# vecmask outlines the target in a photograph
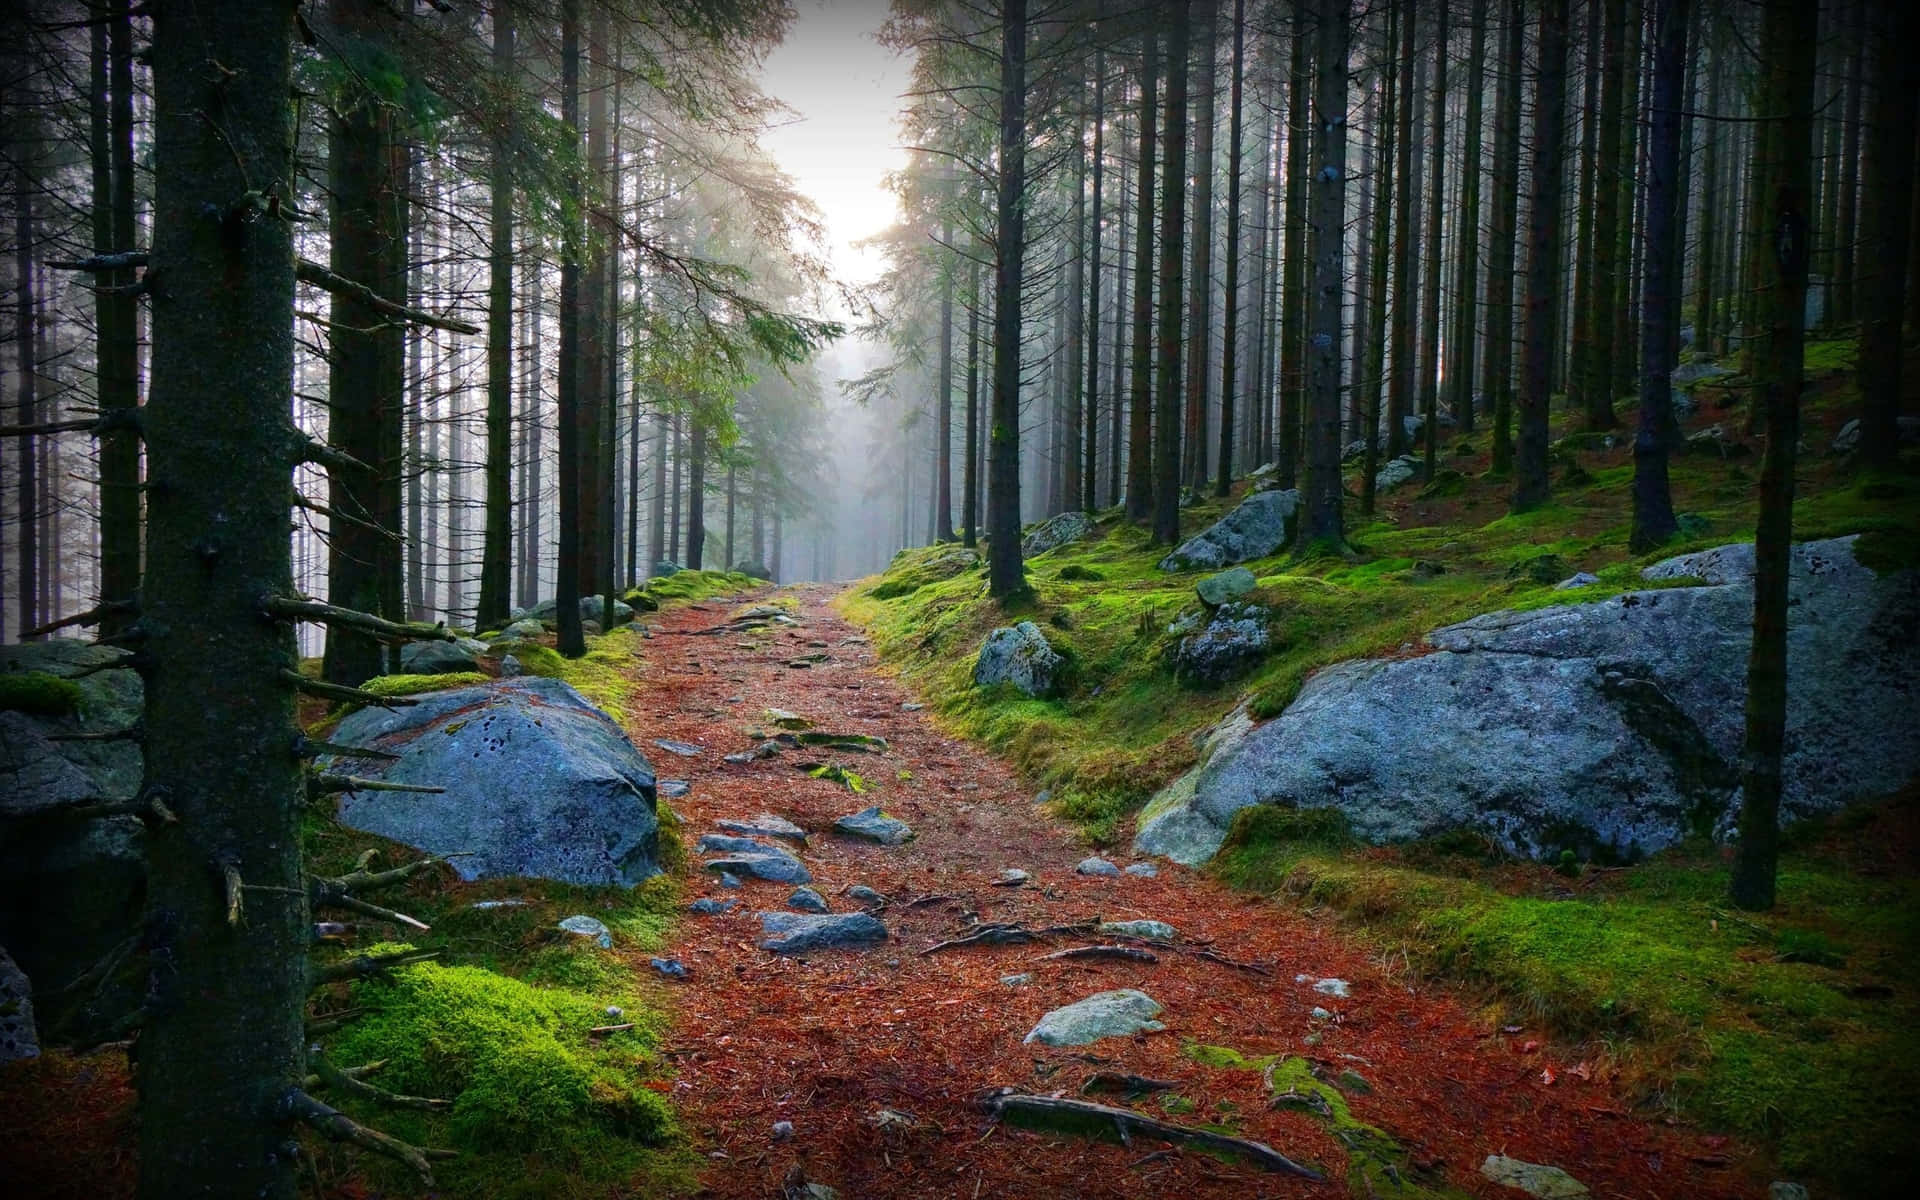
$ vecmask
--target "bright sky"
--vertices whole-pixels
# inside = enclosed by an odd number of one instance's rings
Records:
[[[881,47],[872,37],[887,16],[887,0],[796,0],[797,17],[784,43],[769,56],[762,73],[762,88],[794,110],[794,120],[767,133],[763,143],[800,191],[816,202],[827,224],[827,249],[836,276],[853,284],[876,278],[882,264],[875,250],[855,250],[852,244],[891,225],[896,218],[895,197],[884,188],[884,174],[905,164],[895,121],[909,80],[910,62]]]

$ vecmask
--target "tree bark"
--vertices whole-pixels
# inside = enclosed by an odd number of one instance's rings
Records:
[[[1184,449],[1185,477],[1195,493],[1203,492],[1207,485],[1207,430],[1208,386],[1211,378],[1213,201],[1215,93],[1215,35],[1217,0],[1197,0],[1199,73],[1194,100],[1195,113],[1192,173],[1195,181],[1191,233],[1191,260],[1187,309],[1190,316],[1186,355],[1186,400]]]
[[[1907,278],[1914,193],[1916,97],[1920,97],[1920,70],[1911,51],[1920,27],[1912,6],[1894,4],[1875,10],[1873,99],[1866,139],[1861,220],[1861,334],[1858,372],[1862,405],[1861,451],[1864,462],[1870,469],[1891,471],[1897,464],[1903,372],[1902,316],[1910,301],[1910,289],[1920,284]]]
[[[1190,24],[1189,0],[1166,0],[1166,24],[1169,33],[1160,240],[1160,297],[1154,443],[1154,486],[1153,537],[1156,542],[1171,546],[1179,541],[1182,346],[1181,341],[1185,218],[1188,57]]]
[[[1316,141],[1310,162],[1313,202],[1310,249],[1312,256],[1309,371],[1306,422],[1306,484],[1299,538],[1302,551],[1314,548],[1344,550],[1340,430],[1341,316],[1343,296],[1349,29],[1347,0],[1321,0],[1319,14],[1316,100],[1313,115]]]
[[[1416,12],[1409,0],[1404,0],[1398,15],[1401,23],[1398,93],[1403,110],[1399,115],[1397,162],[1394,174],[1402,193],[1394,213],[1392,362],[1387,411],[1386,457],[1397,458],[1408,450],[1406,418],[1410,413],[1415,323],[1407,312],[1414,300],[1416,250],[1413,243],[1415,144],[1415,119],[1410,119],[1415,106],[1414,76]]]
[[[40,188],[33,129],[18,129],[20,151],[16,162],[15,239],[15,331],[17,362],[16,422],[26,427],[40,422],[38,390],[38,313],[34,247],[36,235],[34,199]],[[39,459],[43,434],[19,437],[16,448],[17,482],[15,518],[19,526],[17,557],[18,632],[22,641],[42,623],[39,538],[42,509],[39,493]],[[22,124],[34,121],[30,113]]]
[[[1020,470],[1020,374],[1021,298],[1023,277],[1026,126],[1025,110],[1026,0],[1005,0],[1003,7],[1000,81],[999,162],[995,256],[995,318],[988,490],[989,594],[1002,600],[1027,590],[1021,553]]]
[[[1367,408],[1363,419],[1363,448],[1360,509],[1365,516],[1374,513],[1381,441],[1381,407],[1386,368],[1388,293],[1395,172],[1392,149],[1399,104],[1398,78],[1392,60],[1400,22],[1408,19],[1401,4],[1388,4],[1387,25],[1382,44],[1382,103],[1374,140],[1379,147],[1372,236],[1370,294],[1372,303],[1366,383]]]
[[[1086,347],[1086,367],[1083,400],[1083,437],[1078,496],[1069,496],[1069,505],[1090,513],[1096,509],[1099,419],[1102,241],[1106,73],[1103,47],[1095,50],[1095,92],[1092,119],[1093,126],[1091,218],[1082,243],[1092,256],[1087,271],[1083,328]]]
[[[1154,180],[1157,149],[1158,85],[1157,29],[1154,25],[1143,34],[1140,101],[1138,122],[1137,185],[1131,360],[1127,462],[1126,515],[1129,520],[1144,520],[1152,514],[1154,479],[1152,449],[1153,257]]]
[[[558,493],[556,576],[556,650],[568,658],[584,656],[585,644],[578,602],[582,594],[583,507],[588,500],[582,476],[582,432],[592,430],[581,420],[582,346],[582,287],[580,261],[585,233],[578,218],[569,221],[562,234],[559,308],[558,397]],[[580,140],[579,0],[561,0],[562,43],[560,80],[562,120],[577,147]],[[576,200],[583,211],[585,206],[584,185],[580,185]]]
[[[705,490],[705,462],[707,454],[708,434],[706,421],[696,415],[692,420],[692,431],[690,452],[687,548],[687,567],[692,570],[702,570],[704,548],[706,536],[704,494]]]
[[[1428,148],[1430,156],[1430,193],[1427,210],[1426,257],[1423,284],[1420,397],[1422,409],[1423,478],[1432,480],[1437,452],[1442,249],[1445,208],[1445,121],[1447,106],[1449,3],[1438,4],[1431,124]]]
[[[965,454],[963,469],[963,545],[971,549],[977,545],[979,518],[980,406],[979,380],[980,314],[982,299],[980,288],[980,268],[976,260],[969,263],[968,335],[966,373]]]
[[[1228,192],[1225,255],[1223,346],[1221,365],[1221,411],[1214,493],[1218,497],[1228,496],[1232,477],[1239,345],[1240,299],[1241,178],[1242,168],[1245,0],[1234,0],[1230,88]]]
[[[1275,405],[1277,482],[1285,489],[1295,486],[1299,469],[1301,407],[1304,391],[1308,272],[1307,257],[1308,144],[1311,138],[1310,63],[1308,52],[1308,0],[1294,0],[1292,18],[1287,115],[1287,145],[1285,163],[1285,214],[1279,354],[1279,378]]]
[[[101,97],[104,143],[96,152],[94,233],[98,252],[120,251],[136,244],[131,11],[129,0],[111,0],[105,27],[96,26],[96,41],[105,41]],[[139,587],[141,550],[140,443],[132,429],[104,434],[99,449],[100,598],[116,601],[134,597]],[[133,270],[126,268],[100,275],[96,297],[98,406],[104,418],[138,407],[139,318]],[[131,617],[117,610],[108,614],[98,629],[103,637],[119,633]]]
[[[497,629],[506,623],[509,607],[509,573],[512,520],[511,490],[513,379],[512,363],[514,190],[508,156],[513,132],[510,115],[492,148],[489,304],[487,335],[487,447],[485,493],[485,516],[476,630]],[[514,35],[512,6],[502,5],[493,10],[493,68],[503,87],[510,86],[514,76]]]
[[[1457,255],[1454,320],[1451,335],[1452,363],[1447,374],[1450,410],[1462,435],[1475,430],[1474,386],[1477,342],[1476,333],[1480,283],[1480,185],[1483,125],[1483,87],[1488,0],[1472,0],[1469,57],[1466,81],[1465,143],[1461,169],[1461,201],[1456,236]]]
[[[1677,531],[1668,475],[1668,453],[1675,440],[1671,376],[1675,364],[1670,319],[1681,303],[1676,242],[1681,163],[1679,149],[1688,31],[1687,0],[1654,0],[1656,21],[1655,68],[1651,109],[1645,231],[1647,265],[1642,302],[1640,403],[1634,447],[1633,509],[1629,546],[1633,553],[1644,553],[1669,540]]]
[[[1495,474],[1505,474],[1512,469],[1512,372],[1514,332],[1513,303],[1515,252],[1518,234],[1516,185],[1504,181],[1516,180],[1520,155],[1521,95],[1524,37],[1522,0],[1509,0],[1506,6],[1505,43],[1501,75],[1496,95],[1496,141],[1491,176],[1501,184],[1494,189],[1490,231],[1487,313],[1488,343],[1483,387],[1493,406],[1492,467]]]
[[[294,753],[294,692],[278,680],[297,653],[289,626],[260,619],[261,594],[290,592],[294,256],[288,223],[260,211],[254,186],[295,177],[291,115],[293,9],[282,5],[225,5],[218,11],[168,3],[153,18],[155,208],[153,259],[167,275],[166,295],[153,308],[153,361],[145,440],[155,489],[149,498],[148,563],[143,587],[145,795],[161,797],[180,819],[148,836],[148,908],[143,940],[153,963],[138,1057],[140,1194],[152,1200],[213,1194],[293,1200],[296,1190],[288,1099],[305,1077],[302,1015],[307,992],[308,893],[301,860],[302,766]],[[244,920],[229,920],[228,870],[246,885]],[[247,698],[207,720],[207,698],[237,692]]]
[[[1535,90],[1533,152],[1530,195],[1529,244],[1521,389],[1518,398],[1519,435],[1512,508],[1519,513],[1546,503],[1551,493],[1548,477],[1548,415],[1553,348],[1555,298],[1560,290],[1561,214],[1564,167],[1567,37],[1567,0],[1545,0],[1540,8],[1539,67]]]

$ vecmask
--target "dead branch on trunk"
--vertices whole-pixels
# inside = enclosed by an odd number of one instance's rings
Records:
[[[401,912],[383,907],[351,895],[334,892],[321,897],[310,897],[310,907],[326,906],[356,913],[362,915],[403,925],[423,932],[431,929],[428,924]]]
[[[443,623],[395,622],[372,614],[311,599],[273,596],[261,598],[261,609],[268,616],[278,620],[311,622],[351,629],[379,638],[395,641],[456,641],[458,636]]]
[[[1143,948],[1123,945],[1093,945],[1068,948],[1040,956],[1036,961],[1105,958],[1120,959],[1150,963],[1158,963],[1158,956]]]
[[[354,471],[371,474],[372,468],[355,457],[336,447],[312,438],[296,430],[290,430],[289,434],[292,439],[299,462],[314,464],[331,469]]]
[[[388,708],[417,705],[419,701],[414,697],[394,696],[385,696],[372,692],[310,679],[293,670],[284,668],[280,672],[282,679],[290,683],[300,692],[317,697],[350,703]]]
[[[300,1089],[292,1089],[284,1101],[288,1116],[311,1126],[332,1141],[352,1143],[372,1152],[396,1159],[410,1167],[428,1189],[436,1187],[428,1159],[428,1152],[380,1132],[364,1127]]]
[[[343,1093],[367,1099],[390,1107],[434,1111],[451,1108],[451,1101],[399,1094],[365,1083],[361,1076],[373,1073],[384,1065],[384,1059],[355,1068],[339,1068],[317,1053],[309,1053],[309,1060],[315,1074],[308,1076],[304,1083],[307,1088],[328,1087]]]
[[[445,794],[446,788],[438,786],[401,783],[341,774],[314,773],[307,776],[307,791],[310,799],[351,791],[378,791],[429,794]]]
[[[1029,1095],[1001,1091],[988,1098],[987,1109],[997,1118],[1031,1122],[1050,1128],[1098,1127],[1101,1122],[1109,1124],[1118,1138],[1130,1147],[1132,1136],[1137,1134],[1176,1144],[1189,1144],[1235,1154],[1269,1170],[1286,1173],[1317,1182],[1325,1182],[1324,1174],[1291,1160],[1268,1145],[1207,1130],[1165,1122],[1124,1109],[1079,1100]]]
[[[315,986],[336,982],[373,977],[401,966],[436,959],[441,955],[439,951],[406,950],[377,955],[358,956],[319,968],[313,972],[313,982]]]
[[[370,871],[369,867],[379,853],[370,849],[357,858],[353,871],[338,877],[315,877],[310,880],[310,904],[330,903],[333,896],[377,890],[403,883],[429,867],[447,864],[451,858],[470,856],[470,852],[459,852],[425,858],[399,867],[379,872]]]
[[[38,638],[67,627],[97,624],[111,616],[125,614],[138,614],[138,604],[132,600],[121,600],[103,603],[92,609],[34,628],[22,636],[26,639]]]

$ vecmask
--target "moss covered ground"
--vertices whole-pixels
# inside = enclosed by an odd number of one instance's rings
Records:
[[[1197,758],[1199,736],[1243,700],[1259,718],[1280,712],[1315,669],[1348,658],[1411,652],[1429,629],[1491,610],[1599,600],[1640,586],[1639,569],[1666,556],[1752,538],[1760,441],[1747,438],[1738,379],[1698,387],[1690,433],[1718,423],[1732,438],[1732,453],[1684,453],[1671,461],[1681,536],[1648,555],[1629,552],[1632,404],[1621,406],[1622,432],[1592,435],[1556,411],[1554,502],[1522,516],[1507,513],[1508,482],[1491,472],[1486,431],[1442,438],[1447,486],[1424,491],[1417,482],[1385,496],[1371,519],[1348,503],[1349,555],[1275,556],[1246,564],[1258,578],[1254,598],[1273,606],[1273,653],[1250,674],[1214,691],[1180,686],[1171,667],[1175,620],[1199,609],[1193,587],[1205,572],[1162,573],[1145,531],[1103,511],[1090,537],[1028,560],[1031,595],[1004,607],[985,596],[985,571],[947,545],[903,551],[883,574],[849,589],[840,604],[945,728],[1007,755],[1093,845],[1124,843],[1140,805]],[[1560,1038],[1594,1040],[1649,1101],[1771,1146],[1784,1170],[1839,1182],[1846,1194],[1874,1194],[1920,1114],[1920,979],[1915,973],[1920,905],[1910,858],[1862,864],[1847,837],[1802,833],[1781,869],[1782,907],[1762,918],[1718,914],[1727,879],[1720,852],[1704,845],[1619,871],[1570,864],[1574,874],[1494,860],[1475,845],[1387,850],[1350,845],[1339,827],[1254,809],[1215,868],[1237,886],[1336,912],[1421,971],[1480,990],[1490,1006]],[[1795,517],[1797,540],[1861,533],[1860,558],[1878,570],[1920,566],[1920,464],[1909,450],[1897,475],[1868,478],[1827,448],[1857,407],[1850,341],[1812,344]],[[970,686],[976,649],[992,627],[1032,619],[1073,662],[1071,685],[1056,700]],[[1201,531],[1245,494],[1184,509],[1182,531]],[[1911,827],[1912,801],[1856,819]],[[1553,584],[1583,569],[1599,582],[1561,592]]]

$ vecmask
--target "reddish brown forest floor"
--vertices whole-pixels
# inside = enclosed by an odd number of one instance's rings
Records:
[[[1203,875],[1163,864],[1159,877],[1089,878],[1073,872],[1087,851],[1040,812],[1006,766],[902,707],[914,698],[876,666],[865,640],[830,608],[831,588],[798,588],[800,628],[749,637],[696,635],[729,617],[725,603],[660,614],[628,707],[631,731],[664,776],[688,778],[692,792],[675,803],[690,843],[720,819],[782,814],[815,833],[802,855],[835,911],[858,911],[842,890],[861,883],[883,892],[890,940],[882,947],[785,959],[757,949],[760,910],[781,910],[791,886],[751,881],[733,892],[689,869],[692,893],[743,899],[729,916],[689,916],[671,949],[688,967],[674,1024],[675,1102],[708,1161],[704,1196],[775,1197],[794,1166],[849,1197],[1329,1196],[1347,1192],[1344,1180],[1319,1185],[1140,1139],[1135,1148],[993,1126],[977,1102],[994,1087],[1073,1095],[1095,1070],[1174,1080],[1194,1110],[1167,1120],[1223,1123],[1292,1157],[1342,1170],[1347,1151],[1311,1113],[1268,1110],[1259,1072],[1204,1066],[1181,1053],[1185,1043],[1229,1046],[1245,1055],[1307,1054],[1333,1074],[1353,1067],[1375,1090],[1349,1099],[1354,1115],[1394,1136],[1429,1180],[1478,1196],[1520,1196],[1478,1175],[1492,1152],[1563,1167],[1600,1197],[1719,1197],[1763,1192],[1747,1156],[1721,1139],[1635,1116],[1606,1080],[1540,1046],[1535,1033],[1496,1030],[1445,991],[1411,982],[1326,919],[1231,892]],[[1038,962],[1039,955],[1086,939],[959,949],[928,957],[921,952],[977,919],[1043,925],[1150,917],[1174,924],[1184,942],[1269,969],[1264,976],[1175,950],[1157,962]],[[828,730],[885,736],[886,754],[837,756],[876,785],[865,796],[794,769],[795,753],[740,766],[722,763],[771,707],[793,710]],[[1098,991],[1140,987],[1165,1006],[1165,1030],[1064,1051],[1020,1044],[1042,1013]],[[828,833],[834,818],[875,802],[912,825],[918,837],[903,848],[879,847]],[[1298,975],[1350,980],[1350,999],[1319,996]],[[652,745],[663,737],[705,746],[698,758],[678,758]],[[1033,873],[1026,888],[990,886],[1005,866]],[[912,1128],[877,1128],[880,1109],[911,1115]],[[787,661],[824,650],[827,661],[796,670]],[[1027,987],[999,982],[1013,972],[1032,972]],[[1316,1004],[1339,1014],[1331,1023],[1309,1018]],[[772,1136],[778,1121],[793,1122],[791,1139]],[[1166,1117],[1152,1096],[1136,1107]]]

